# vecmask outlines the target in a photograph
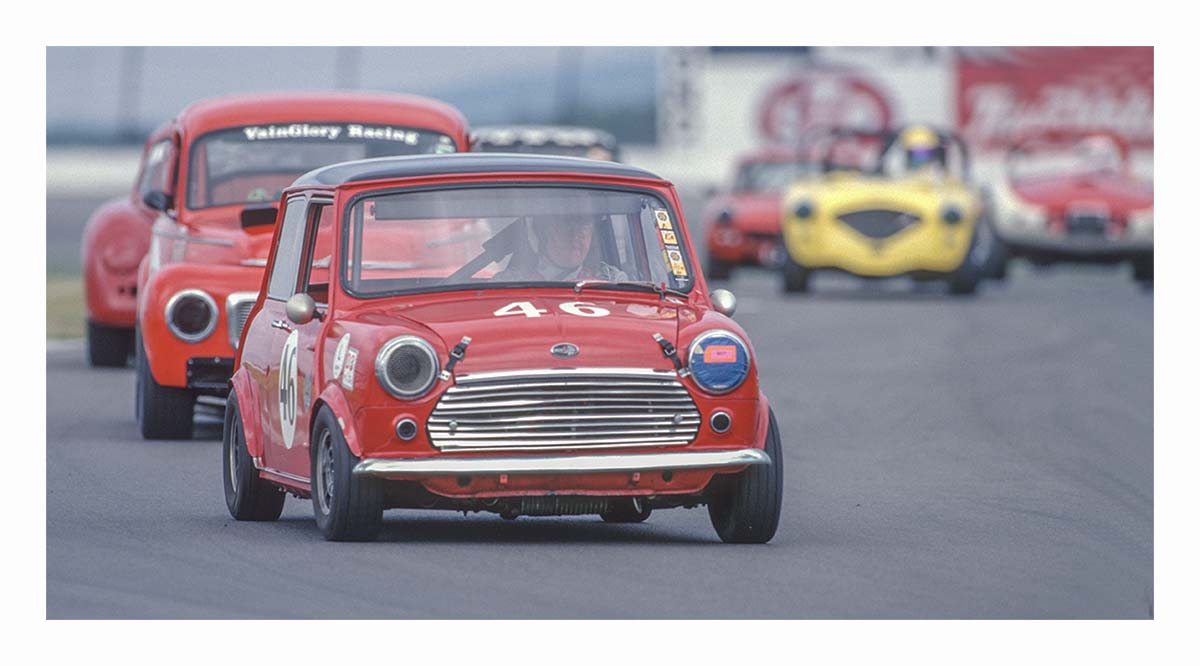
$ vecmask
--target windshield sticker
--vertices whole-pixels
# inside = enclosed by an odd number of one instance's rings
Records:
[[[683,261],[682,255],[677,246],[669,246],[666,250],[667,259],[673,274],[678,277],[687,277],[687,272],[686,267]]]
[[[664,230],[674,230],[668,213],[664,210],[656,210],[655,213],[658,228]]]
[[[341,379],[342,386],[348,390],[354,390],[354,376],[357,358],[357,349],[350,348],[346,351],[344,363],[344,368]]]
[[[248,141],[280,139],[309,138],[325,138],[331,140],[337,140],[343,131],[343,127],[336,125],[316,125],[305,123],[294,123],[287,125],[253,126],[243,128],[243,133]]]
[[[293,123],[285,125],[252,126],[241,129],[247,141],[290,139],[309,139],[320,138],[336,141],[340,139],[360,139],[393,141],[411,145],[419,145],[423,132],[406,128],[387,126],[374,126],[359,124],[335,125],[324,125],[305,123]],[[447,137],[442,136],[437,152],[452,152],[454,148],[452,141]]]
[[[678,243],[675,232],[666,230],[660,230],[663,242],[670,245],[678,245]]]

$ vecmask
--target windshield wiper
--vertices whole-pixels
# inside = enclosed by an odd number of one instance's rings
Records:
[[[662,299],[669,293],[686,299],[688,295],[684,292],[667,288],[664,283],[658,284],[648,281],[613,281],[591,278],[581,280],[575,283],[574,291],[579,294],[583,289],[591,287],[610,288],[616,288],[632,286],[646,289],[655,293]]]

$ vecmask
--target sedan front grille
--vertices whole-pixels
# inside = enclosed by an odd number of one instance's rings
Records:
[[[442,451],[498,450],[533,450],[684,445],[693,440],[700,428],[700,414],[692,398],[673,372],[626,368],[571,369],[461,374],[443,395],[426,423],[433,445]]]
[[[921,217],[913,214],[894,210],[875,209],[850,212],[840,215],[837,219],[849,226],[862,235],[874,239],[881,239],[889,237],[919,222]]]
[[[226,302],[227,325],[229,341],[232,348],[236,350],[239,344],[240,336],[253,306],[257,299],[257,292],[234,292],[227,297]]]

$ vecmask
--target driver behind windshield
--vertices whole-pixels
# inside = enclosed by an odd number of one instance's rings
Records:
[[[570,281],[586,279],[597,279],[614,282],[628,280],[626,273],[602,260],[592,243],[596,228],[596,218],[589,216],[533,216],[530,220],[527,233],[528,247],[514,253],[507,268],[497,275],[498,279],[509,281]]]
[[[921,126],[907,128],[900,136],[900,142],[905,152],[905,164],[907,171],[915,173],[941,173],[945,168],[945,147],[937,133],[929,128]]]

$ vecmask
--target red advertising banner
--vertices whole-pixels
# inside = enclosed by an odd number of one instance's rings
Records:
[[[978,148],[995,149],[1007,147],[1015,139],[1043,132],[1059,134],[1109,131],[1124,137],[1133,148],[1153,148],[1153,47],[992,47],[959,49],[957,65],[957,124],[965,139]]]

